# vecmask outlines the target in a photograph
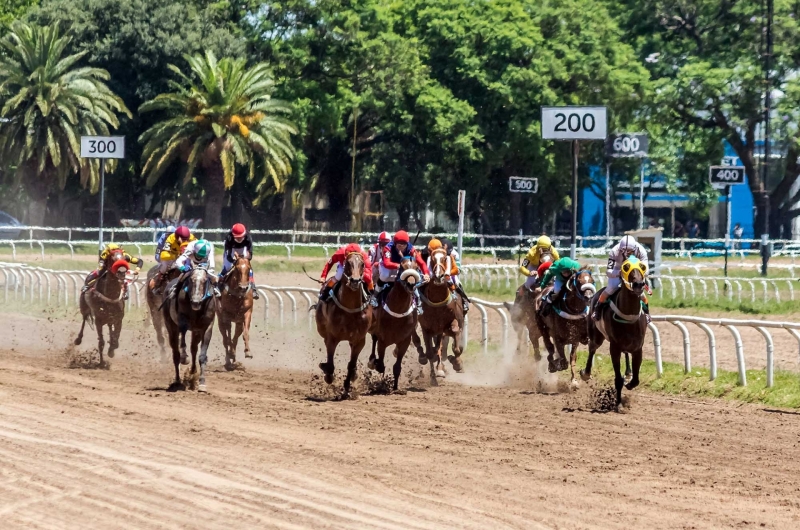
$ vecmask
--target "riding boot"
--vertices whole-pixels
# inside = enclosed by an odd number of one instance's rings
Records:
[[[468,313],[470,301],[468,297],[465,293],[462,286],[460,284],[456,284],[456,291],[460,294],[462,298],[462,302],[463,310],[464,314]]]
[[[123,291],[122,300],[128,300],[129,296],[128,288],[128,284],[126,281],[123,285]]]
[[[81,289],[81,293],[87,292],[95,281],[99,276],[100,272],[99,270],[94,270],[86,277],[84,285]]]
[[[642,304],[641,302],[643,312],[645,313],[647,322],[649,324],[651,323],[651,319],[649,306],[647,296],[643,294],[641,297],[642,299]]]
[[[254,282],[255,281],[251,281],[250,284],[251,289],[253,294],[253,299],[256,300],[260,299],[260,295],[258,291]]]
[[[423,309],[419,293],[416,288],[414,290],[413,299],[415,306],[416,304],[417,312],[420,315],[424,314],[423,313]]]
[[[372,307],[377,308],[379,305],[378,300],[379,294],[382,290],[382,286],[381,285],[377,285],[372,291],[369,298],[369,303]]]

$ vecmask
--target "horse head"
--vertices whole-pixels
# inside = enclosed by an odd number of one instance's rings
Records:
[[[440,248],[435,250],[430,254],[431,264],[431,278],[434,284],[441,285],[445,282],[445,277],[449,272],[446,265],[447,261],[447,254],[445,248]]]
[[[540,249],[540,254],[539,263],[541,264],[548,263],[553,261],[553,257],[550,249]]]
[[[188,289],[190,297],[191,308],[196,311],[199,311],[204,300],[210,296],[209,289],[209,275],[207,269],[203,267],[197,267],[192,271],[188,281]]]
[[[623,264],[620,271],[620,276],[625,287],[638,296],[641,296],[646,285],[647,265],[631,255]]]
[[[112,265],[116,262],[125,259],[124,254],[124,250],[120,247],[109,252],[105,262],[106,270],[110,270]]]
[[[228,278],[228,290],[240,296],[244,296],[250,286],[250,281],[251,263],[249,259],[238,254],[234,254],[234,263]]]
[[[421,278],[416,261],[413,256],[404,256],[400,264],[399,282],[407,292],[412,292],[417,285],[421,280]]]
[[[365,269],[365,263],[363,257],[360,252],[351,252],[346,255],[344,264],[343,277],[346,281],[345,285],[350,289],[354,291],[359,289],[363,281],[363,277]]]
[[[581,270],[573,275],[572,282],[576,288],[576,292],[580,294],[586,302],[590,301],[596,293],[596,286],[591,273],[589,270]]]

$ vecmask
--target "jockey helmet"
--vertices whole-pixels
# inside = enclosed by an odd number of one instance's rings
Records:
[[[384,231],[379,234],[378,239],[378,243],[387,243],[391,241],[390,237],[386,231]]]
[[[345,248],[345,254],[357,253],[361,253],[361,248],[358,244],[354,243],[349,243]]]
[[[121,259],[114,262],[111,268],[111,273],[115,274],[122,268],[124,268],[126,273],[129,268],[129,265],[127,261]]]
[[[246,229],[244,225],[240,223],[237,223],[232,226],[231,232],[234,238],[238,238],[243,237],[246,235]]]
[[[200,239],[195,243],[194,252],[195,256],[200,259],[205,259],[209,256],[211,249],[211,245],[205,240]]]
[[[400,230],[395,234],[393,239],[395,243],[399,243],[403,242],[408,244],[410,240],[407,232],[403,230]]]
[[[634,237],[629,235],[626,235],[620,240],[619,245],[619,250],[623,252],[631,253],[635,251],[637,243]]]
[[[188,227],[184,226],[180,226],[178,227],[177,227],[174,233],[176,237],[178,237],[184,239],[188,239],[190,236],[190,231]]]
[[[166,233],[171,234],[175,232],[176,228],[174,225],[169,225],[166,229]]]
[[[544,273],[552,266],[552,262],[548,261],[540,264],[537,270],[537,273],[540,278],[543,277]]]
[[[110,243],[106,246],[106,250],[110,251],[119,250],[122,248],[118,245],[114,243]]]
[[[431,253],[432,252],[443,247],[442,243],[439,239],[435,238],[432,238],[428,244],[428,249]]]
[[[545,235],[543,235],[538,238],[536,245],[536,247],[541,248],[549,248],[553,245],[549,237]]]

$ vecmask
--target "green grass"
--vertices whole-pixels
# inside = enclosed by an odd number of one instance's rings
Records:
[[[774,385],[770,388],[766,388],[766,374],[764,370],[746,370],[748,386],[738,386],[738,372],[718,370],[718,377],[713,381],[709,381],[710,371],[706,368],[693,368],[690,374],[685,374],[683,364],[664,361],[662,378],[657,378],[655,360],[644,360],[640,372],[641,387],[654,391],[675,395],[726,399],[786,408],[800,408],[800,374],[784,371],[775,371],[774,376]],[[614,374],[611,360],[607,354],[595,355],[593,366],[593,376],[601,382],[613,385]],[[579,351],[577,364],[584,367],[588,352]]]
[[[758,301],[754,302],[746,301],[738,302],[736,298],[729,301],[725,299],[716,300],[709,298],[698,297],[685,299],[666,297],[662,298],[657,295],[652,295],[649,300],[650,306],[655,310],[660,309],[681,310],[690,309],[698,311],[715,311],[736,312],[746,315],[761,315],[788,314],[800,312],[800,301],[783,301],[779,303],[773,300],[769,302]]]

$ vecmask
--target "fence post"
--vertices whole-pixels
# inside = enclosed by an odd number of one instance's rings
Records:
[[[739,384],[742,386],[747,386],[747,381],[745,363],[742,340],[739,332],[734,325],[727,324],[723,326],[730,331],[734,339],[737,359],[737,364],[739,375]]]
[[[654,351],[656,366],[657,378],[661,378],[663,374],[663,367],[661,351],[661,344],[660,335],[657,327],[653,323],[649,323],[648,327],[650,330],[653,337]]]
[[[769,388],[773,386],[774,380],[774,344],[771,335],[766,328],[759,326],[755,327],[762,335],[766,341],[767,353],[766,376],[766,386]]]
[[[706,333],[708,338],[709,350],[710,376],[710,381],[714,381],[717,376],[717,370],[716,349],[714,333],[708,325],[704,323],[696,323],[696,325]]]

